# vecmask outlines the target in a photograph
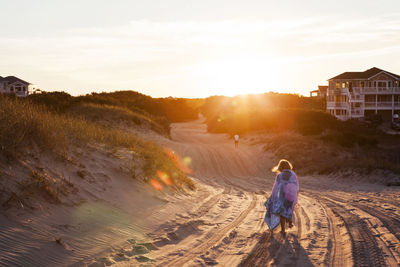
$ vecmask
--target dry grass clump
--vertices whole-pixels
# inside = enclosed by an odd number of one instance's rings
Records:
[[[0,96],[0,153],[10,158],[14,158],[25,152],[33,145],[38,145],[41,149],[58,153],[64,155],[68,153],[68,149],[71,144],[83,146],[86,144],[104,144],[110,148],[122,147],[127,148],[133,151],[144,159],[146,168],[146,175],[151,176],[156,176],[155,170],[169,172],[174,181],[176,186],[187,184],[192,188],[192,182],[186,176],[165,154],[161,149],[151,142],[147,142],[130,133],[120,130],[102,126],[84,119],[50,112],[42,106],[38,106],[23,99],[13,99],[6,97]]]
[[[142,151],[142,155],[144,160],[144,165],[143,167],[145,175],[154,179],[160,180],[158,176],[153,175],[158,171],[162,171],[168,174],[169,177],[178,188],[181,188],[186,186],[191,190],[195,189],[195,185],[193,181],[187,177],[181,169],[175,165],[167,155],[157,145],[150,143],[146,147],[146,151]]]
[[[63,177],[60,179],[56,179],[51,177],[46,173],[42,171],[36,170],[31,170],[31,177],[22,181],[17,182],[18,186],[18,190],[16,192],[12,192],[10,196],[3,204],[4,207],[9,207],[14,203],[18,204],[22,207],[29,207],[33,209],[35,208],[35,204],[33,196],[40,196],[44,199],[51,203],[56,204],[61,203],[60,195],[64,195],[65,196],[69,194],[78,192],[78,189],[70,182]]]
[[[146,115],[136,112],[132,111],[127,108],[116,106],[95,104],[91,103],[83,103],[74,106],[68,110],[68,113],[76,117],[81,117],[90,121],[96,122],[110,126],[124,124],[129,124],[133,123],[136,125],[141,125],[157,132],[164,135],[169,135],[169,126],[167,130],[163,125],[158,123],[156,119],[153,119],[151,115]]]

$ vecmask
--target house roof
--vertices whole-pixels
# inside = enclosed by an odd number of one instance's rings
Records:
[[[0,81],[8,81],[10,84],[15,82],[19,82],[27,84],[31,84],[30,83],[18,78],[14,76],[9,76],[2,78],[0,75]]]
[[[377,74],[381,72],[385,72],[395,77],[395,78],[400,79],[400,76],[396,74],[391,73],[375,67],[372,68],[367,70],[363,72],[345,72],[341,74],[329,79],[329,80],[338,79],[368,79]]]
[[[328,88],[328,86],[325,86],[319,85],[318,88],[319,91],[326,91]]]

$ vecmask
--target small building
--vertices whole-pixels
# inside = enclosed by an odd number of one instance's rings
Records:
[[[0,93],[5,93],[14,94],[18,97],[25,97],[31,94],[40,93],[40,90],[34,85],[30,83],[18,78],[14,76],[8,76],[4,78],[0,76]]]
[[[376,114],[380,115],[382,119],[388,121],[392,120],[394,114],[400,114],[400,76],[375,67],[362,72],[345,72],[328,80],[329,84],[327,92],[327,111],[338,118],[344,120],[352,118],[362,118]]]
[[[328,86],[319,85],[317,90],[310,91],[310,97],[316,97],[325,99],[327,95],[327,92]]]

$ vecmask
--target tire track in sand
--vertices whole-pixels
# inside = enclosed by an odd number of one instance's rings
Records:
[[[326,198],[323,198],[323,202],[338,216],[343,220],[349,233],[351,241],[352,247],[352,254],[355,267],[356,266],[387,266],[385,260],[382,250],[379,246],[374,236],[370,230],[366,222],[359,219],[359,217],[351,213],[342,206]]]
[[[392,266],[396,265],[400,266],[400,259],[399,230],[399,220],[391,214],[385,213],[382,211],[382,207],[371,205],[362,204],[360,201],[353,201],[351,204],[347,203],[345,199],[339,197],[335,194],[330,194],[325,197],[325,199],[329,198],[333,202],[344,208],[345,206],[350,214],[350,212],[366,225],[374,238],[378,247],[382,250],[382,254],[384,257],[386,265]]]
[[[331,267],[354,266],[351,256],[351,248],[350,248],[344,244],[350,240],[350,236],[345,225],[343,220],[337,215],[325,204],[319,201],[320,204],[324,210],[329,224],[330,237],[332,241],[329,244],[329,266]]]
[[[219,242],[222,239],[234,228],[238,226],[247,216],[251,210],[255,207],[256,203],[256,197],[253,193],[251,202],[247,208],[234,220],[230,223],[226,225],[222,228],[216,231],[210,238],[200,245],[190,250],[183,256],[171,261],[163,262],[156,265],[163,266],[182,266],[192,260],[199,256]]]
[[[274,237],[274,233],[269,231],[263,233],[259,239],[258,243],[256,245],[247,257],[243,259],[239,266],[244,267],[264,266],[268,266],[272,265],[273,261],[282,258],[281,254],[285,254],[287,253],[282,251],[286,251],[291,250],[291,252],[295,252],[291,256],[289,265],[291,266],[296,265],[297,261],[300,257],[300,255],[298,247],[299,245],[297,241],[302,235],[302,223],[303,223],[301,214],[299,211],[299,207],[296,207],[295,211],[295,222],[297,230],[297,238],[293,235],[290,236],[290,238],[295,240],[289,240],[280,236],[280,234],[278,238]]]

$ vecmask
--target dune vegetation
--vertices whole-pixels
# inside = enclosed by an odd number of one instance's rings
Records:
[[[145,114],[135,111],[129,109],[124,107],[89,103],[81,103],[73,106],[68,110],[68,114],[78,118],[82,118],[102,125],[114,127],[121,126],[141,126],[147,129],[150,129],[158,133],[163,135],[167,135],[169,128],[169,124],[161,120],[161,118],[155,118],[149,114]]]
[[[73,115],[82,117],[97,122],[117,117],[127,122],[133,122],[137,124],[147,124],[153,130],[161,134],[169,135],[170,124],[174,122],[179,122],[197,119],[199,107],[203,100],[175,98],[154,98],[132,91],[118,91],[110,93],[94,93],[75,97],[63,92],[51,92],[28,96],[33,103],[44,105],[49,110],[59,113],[73,113]]]
[[[330,173],[350,168],[367,170],[382,169],[400,173],[400,150],[398,137],[385,134],[378,129],[356,120],[340,121],[324,111],[324,104],[322,100],[291,94],[268,93],[264,94],[232,97],[217,96],[201,99],[152,98],[133,91],[123,91],[111,93],[96,93],[77,97],[61,92],[45,93],[41,95],[33,95],[26,99],[1,98],[1,124],[0,143],[2,153],[12,158],[34,143],[40,147],[60,153],[67,153],[70,144],[98,143],[111,147],[122,147],[131,149],[144,160],[146,175],[155,176],[156,171],[161,169],[176,178],[175,183],[193,185],[160,148],[124,130],[130,127],[141,127],[169,137],[170,123],[197,119],[199,111],[206,117],[208,132],[246,135],[260,133],[261,138],[255,139],[255,143],[264,145],[265,149],[274,153],[277,158],[289,158],[297,167],[298,171],[305,173]]]
[[[350,147],[340,145],[335,142],[326,142],[324,139],[327,135],[311,135],[305,136],[295,132],[276,132],[260,135],[254,137],[250,137],[252,144],[262,145],[265,151],[269,151],[273,153],[277,160],[283,158],[290,159],[298,173],[303,174],[327,174],[339,172],[367,174],[377,170],[386,170],[395,173],[400,173],[400,155],[398,151],[399,146],[385,147],[383,142],[378,145],[361,145],[355,144]]]
[[[0,95],[0,144],[1,154],[9,159],[16,159],[21,157],[34,146],[43,151],[47,151],[61,155],[67,155],[71,146],[99,145],[104,145],[111,149],[126,148],[134,152],[143,162],[143,172],[148,177],[157,177],[156,169],[169,174],[175,186],[180,187],[187,186],[194,189],[194,183],[183,173],[160,147],[153,143],[145,141],[131,133],[115,128],[105,126],[94,122],[82,116],[74,116],[70,113],[57,113],[50,110],[44,105],[38,105],[27,99],[17,99]],[[151,120],[142,116],[144,116],[122,108],[97,105],[93,104],[83,104],[75,112],[82,111],[86,114],[97,115],[101,116],[102,112],[112,111],[111,116],[120,116],[120,120],[138,118],[142,120]]]

